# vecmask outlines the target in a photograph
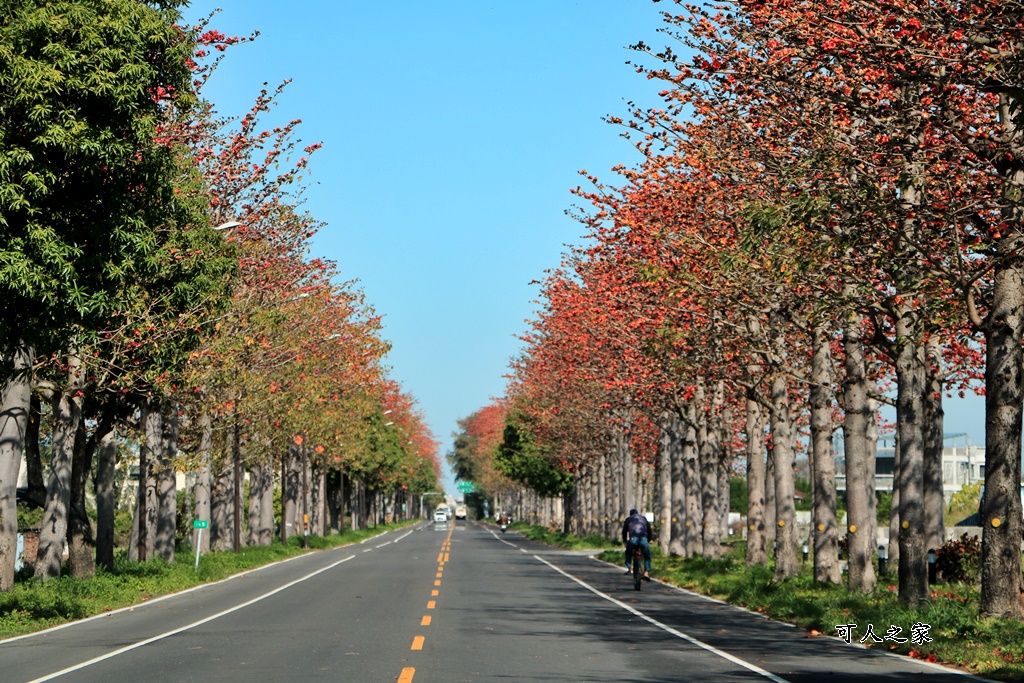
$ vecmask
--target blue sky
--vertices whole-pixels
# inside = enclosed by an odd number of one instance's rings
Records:
[[[245,113],[264,82],[272,87],[291,78],[275,116],[282,120],[301,118],[300,135],[305,143],[324,142],[312,161],[306,209],[327,226],[314,242],[314,254],[337,261],[344,278],[358,278],[370,303],[385,317],[385,336],[394,344],[389,360],[393,375],[418,401],[444,453],[450,449],[456,422],[503,393],[509,358],[516,353],[539,290],[528,283],[557,265],[566,244],[578,243],[583,227],[563,214],[575,203],[570,190],[581,183],[581,168],[611,181],[613,165],[634,165],[640,157],[601,116],[627,114],[626,100],[655,105],[657,88],[624,64],[632,55],[626,47],[640,40],[659,46],[660,7],[647,0],[518,0],[514,2],[317,0],[194,0],[187,16],[191,21],[221,7],[210,26],[233,36],[261,32],[254,43],[232,47],[205,93],[225,116]],[[969,433],[973,443],[983,444],[983,415],[978,399],[948,404],[946,433]]]
[[[611,166],[636,163],[638,155],[601,116],[627,113],[626,99],[654,103],[655,87],[627,66],[629,43],[656,41],[660,7],[644,0],[624,1],[409,2],[237,0],[195,0],[187,15],[191,21],[221,7],[210,26],[231,35],[262,34],[252,43],[231,48],[205,92],[223,115],[244,113],[265,81],[272,87],[291,78],[275,117],[302,119],[302,141],[325,143],[313,158],[306,208],[328,226],[314,241],[315,254],[337,261],[344,277],[359,279],[370,303],[385,316],[385,336],[394,344],[389,360],[395,378],[416,397],[445,453],[450,447],[456,422],[503,393],[509,358],[515,354],[538,292],[530,282],[558,264],[565,244],[578,243],[583,227],[563,214],[575,203],[569,191],[581,183],[580,169],[611,179]]]

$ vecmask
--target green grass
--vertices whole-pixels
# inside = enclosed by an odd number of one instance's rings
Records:
[[[890,574],[883,576],[874,592],[864,595],[847,590],[845,586],[826,586],[813,583],[810,563],[803,565],[800,576],[782,583],[773,582],[771,567],[746,567],[744,563],[745,547],[739,542],[726,557],[714,560],[698,557],[685,559],[654,554],[652,574],[667,583],[717,598],[801,627],[813,635],[838,636],[836,624],[857,624],[853,637],[856,642],[864,637],[870,623],[878,637],[884,637],[890,626],[902,627],[901,637],[909,638],[913,624],[927,624],[932,642],[922,644],[883,642],[871,646],[956,667],[996,680],[1024,682],[1024,623],[1005,619],[981,619],[978,608],[979,592],[976,587],[959,584],[941,584],[933,586],[932,597],[926,605],[913,609],[901,605],[896,594],[895,577]],[[618,565],[623,560],[619,551],[606,551],[598,558]]]
[[[592,534],[581,538],[573,535],[551,530],[547,527],[517,522],[512,524],[510,528],[518,532],[528,539],[538,541],[546,544],[571,550],[595,549],[596,550],[619,547],[619,545],[598,534]]]
[[[161,559],[143,563],[129,562],[123,551],[116,555],[114,572],[99,570],[94,577],[86,579],[63,576],[47,581],[32,579],[18,582],[10,592],[0,593],[0,639],[40,630],[71,621],[141,603],[153,598],[219,580],[303,553],[351,544],[413,522],[406,522],[324,537],[311,536],[309,540],[310,550],[303,549],[301,537],[291,537],[287,546],[276,544],[266,547],[247,547],[238,552],[212,552],[201,556],[198,571],[194,570],[195,554],[187,547],[176,553],[174,562],[169,564]]]

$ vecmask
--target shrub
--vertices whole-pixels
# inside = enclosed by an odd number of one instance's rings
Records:
[[[937,569],[946,581],[955,582],[976,583],[980,577],[981,542],[978,536],[969,536],[965,533],[958,539],[950,539],[936,550],[936,557]]]

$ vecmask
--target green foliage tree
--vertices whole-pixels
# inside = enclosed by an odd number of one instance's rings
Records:
[[[196,195],[176,190],[185,157],[169,145],[156,142],[171,101],[182,111],[190,106],[192,39],[177,26],[179,2],[139,2],[135,0],[58,0],[46,3],[15,0],[0,8],[0,296],[7,305],[0,321],[0,347],[7,356],[29,349],[46,356],[67,355],[52,399],[63,435],[75,434],[80,419],[84,382],[83,353],[120,314],[135,307],[131,282],[148,281],[159,270],[169,225],[185,230],[190,226],[179,223],[182,212],[203,218],[194,212]],[[48,486],[47,521],[53,537],[42,541],[43,577],[57,574],[68,504],[70,458],[62,452]],[[21,448],[5,448],[0,503],[0,589],[8,589],[12,566],[13,490],[8,475]],[[24,393],[4,391],[3,413],[16,414],[25,407],[10,404],[6,397]]]
[[[522,483],[541,495],[550,497],[570,495],[573,491],[573,474],[562,466],[537,445],[530,430],[530,419],[520,411],[513,411],[509,413],[503,433],[503,441],[498,445],[495,461],[496,469],[510,479]]]

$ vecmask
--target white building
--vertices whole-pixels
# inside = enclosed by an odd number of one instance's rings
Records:
[[[985,471],[985,450],[983,446],[972,445],[968,434],[950,434],[944,436],[944,444],[942,460],[942,471],[944,498],[948,501],[953,494],[960,491],[966,484],[984,483]],[[893,438],[879,439],[876,458],[875,477],[875,492],[891,492],[893,488],[895,457],[895,446]],[[845,459],[840,442],[837,446],[836,467],[836,490],[846,492]]]

